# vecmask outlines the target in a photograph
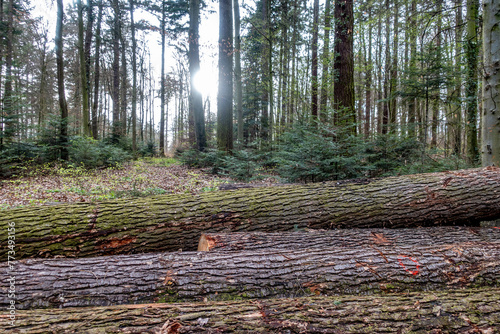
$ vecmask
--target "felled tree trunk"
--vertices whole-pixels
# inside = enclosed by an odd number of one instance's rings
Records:
[[[0,288],[5,292],[10,285],[9,277],[15,277],[16,295],[16,305],[18,309],[41,307],[61,307],[180,301],[219,300],[267,297],[286,297],[312,294],[369,293],[461,288],[471,285],[475,287],[500,284],[500,244],[477,245],[473,243],[421,247],[418,242],[411,245],[388,247],[376,244],[342,248],[336,247],[294,250],[286,249],[276,249],[234,252],[195,252],[110,256],[106,257],[71,259],[30,259],[19,261],[11,271],[5,262],[0,266]],[[3,292],[0,296],[0,307],[7,307],[9,302],[8,294]]]
[[[495,167],[481,169],[403,176],[372,180],[333,182],[294,186],[288,186],[205,193],[198,195],[167,195],[145,198],[118,200],[93,204],[85,203],[12,209],[1,212],[0,229],[6,231],[9,226],[16,226],[16,258],[52,256],[89,256],[157,251],[196,250],[198,240],[202,232],[241,231],[289,231],[302,228],[410,227],[428,225],[465,224],[474,225],[483,220],[500,218],[500,169]],[[1,260],[6,260],[8,248],[3,246],[0,254]],[[3,233],[0,240],[2,245],[7,245],[7,233]]]
[[[155,333],[173,334],[182,333],[402,333],[410,332],[419,333],[496,333],[500,322],[500,289],[474,289],[442,292],[437,291],[373,296],[355,295],[351,296],[317,297],[207,303],[130,305],[92,308],[55,309],[27,311],[18,311],[15,327],[8,327],[7,332],[12,333]]]
[[[441,226],[443,227],[432,227],[405,229],[348,229],[326,230],[311,230],[292,232],[267,233],[259,232],[211,233],[203,234],[199,239],[198,251],[232,251],[278,249],[304,249],[308,248],[321,249],[332,247],[382,246],[397,247],[411,245],[417,246],[450,245],[465,243],[483,244],[494,243],[500,244],[500,228],[492,227],[493,228]]]

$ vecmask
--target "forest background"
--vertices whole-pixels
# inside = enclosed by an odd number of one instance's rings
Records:
[[[21,174],[27,165],[60,166],[77,169],[121,165],[132,158],[175,155],[186,165],[203,168],[241,180],[250,180],[271,175],[281,180],[305,182],[379,176],[472,167],[479,164],[482,156],[484,165],[499,164],[498,122],[487,121],[485,115],[495,115],[498,96],[496,74],[484,60],[489,53],[498,58],[498,49],[485,32],[495,24],[495,1],[464,0],[419,2],[412,0],[331,1],[279,0],[201,2],[197,0],[152,1],[118,0],[57,1],[57,24],[55,36],[43,18],[37,16],[31,1],[0,0],[0,176]],[[201,18],[211,7],[219,12],[218,46],[201,55],[218,59],[217,97],[202,93],[194,83],[200,67],[199,31],[205,29]],[[151,46],[152,38],[159,40],[160,57]]]

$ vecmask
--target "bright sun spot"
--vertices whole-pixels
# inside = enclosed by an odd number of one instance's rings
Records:
[[[217,92],[217,83],[216,76],[202,70],[194,76],[194,85],[195,89],[202,93],[204,97],[210,96],[214,96]]]

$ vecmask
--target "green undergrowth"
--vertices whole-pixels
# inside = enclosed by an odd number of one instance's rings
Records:
[[[244,148],[232,150],[231,154],[214,149],[208,149],[203,152],[189,150],[179,153],[179,160],[188,167],[203,168],[214,174],[228,176],[239,181],[250,181],[271,176],[282,182],[316,182],[363,178],[380,177],[463,169],[477,167],[468,163],[462,158],[442,150],[428,150],[415,138],[402,137],[394,134],[379,135],[373,139],[366,139],[360,136],[341,133],[336,129],[325,127],[297,126],[293,129],[284,132],[274,146],[251,144]]]

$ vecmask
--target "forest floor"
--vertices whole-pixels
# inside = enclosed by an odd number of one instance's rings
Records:
[[[52,204],[56,202],[88,202],[119,198],[139,197],[152,195],[182,193],[197,193],[217,190],[220,185],[234,182],[231,178],[212,175],[208,171],[201,169],[188,168],[172,158],[148,158],[135,161],[119,168],[111,168],[92,170],[88,170],[81,167],[66,167],[50,165],[40,166],[27,169],[21,174],[9,179],[0,180],[0,209],[31,205],[37,205]],[[264,179],[253,182],[263,183],[272,183],[273,179]]]

